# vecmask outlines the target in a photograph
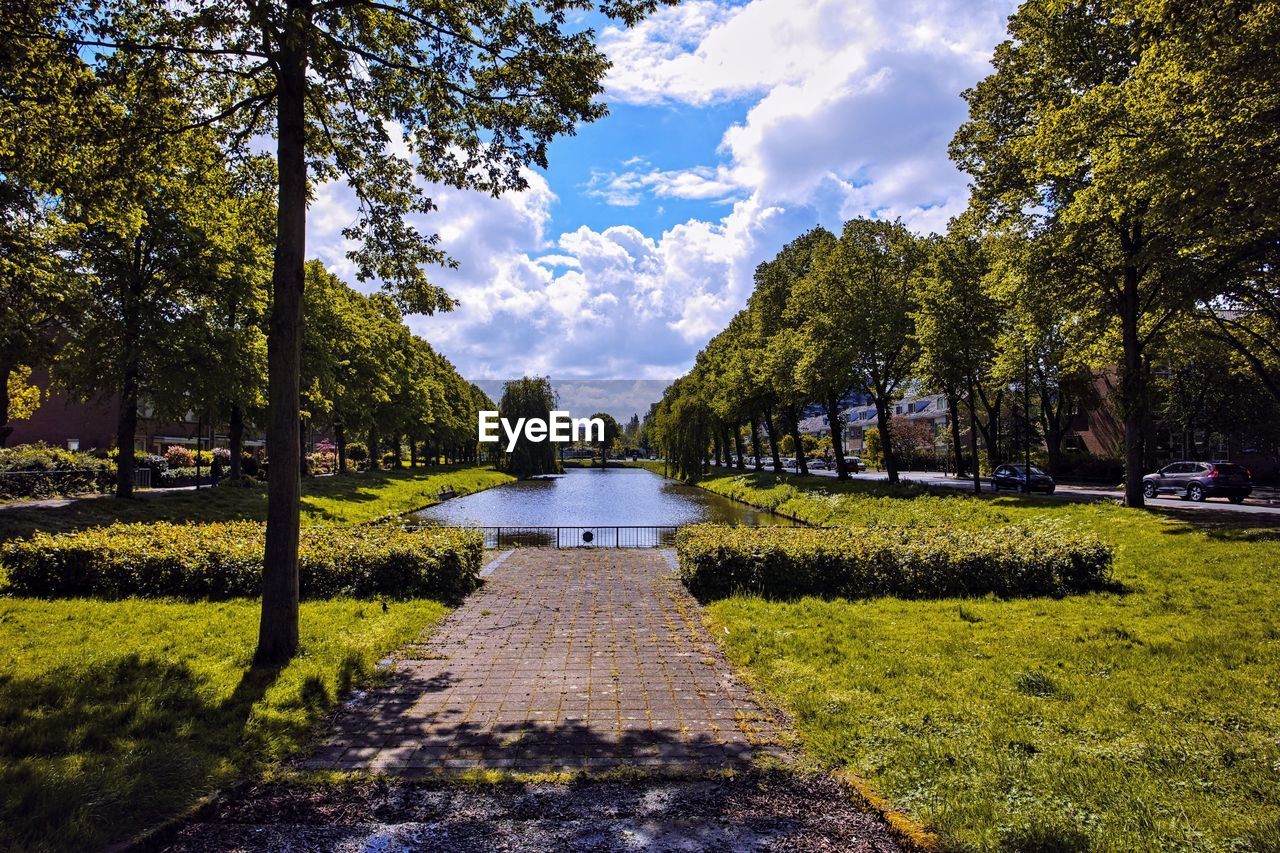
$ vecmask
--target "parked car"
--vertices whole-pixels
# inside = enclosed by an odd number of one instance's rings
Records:
[[[867,466],[862,461],[859,456],[846,456],[846,466],[848,471],[852,473],[858,473],[867,470]]]
[[[785,457],[781,459],[784,471],[788,469],[793,470],[797,469],[797,459],[789,457]]]
[[[1027,477],[1027,468],[1023,465],[1001,465],[993,473],[992,480],[993,490],[1008,489],[1019,491],[1042,491],[1048,494],[1053,494],[1056,488],[1056,483],[1052,477],[1042,470],[1035,466],[1030,466],[1030,478]]]
[[[1228,462],[1184,462],[1171,463],[1155,473],[1145,475],[1143,479],[1143,493],[1148,498],[1154,498],[1161,494],[1175,494],[1182,498],[1198,502],[1210,497],[1225,497],[1232,503],[1241,503],[1252,491],[1251,471],[1241,465]]]
[[[831,467],[823,458],[813,458],[808,460],[807,461],[807,465],[810,470],[825,470]]]

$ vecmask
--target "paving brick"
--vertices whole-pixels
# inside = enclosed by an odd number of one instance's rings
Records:
[[[530,548],[512,553],[490,575],[485,586],[445,620],[427,640],[410,646],[388,684],[343,707],[328,743],[299,764],[307,768],[356,769],[410,776],[492,769],[527,771],[602,769],[625,766],[684,768],[746,768],[759,753],[780,754],[773,725],[734,675],[700,621],[700,611],[673,574],[669,561],[658,551],[627,550],[564,551]]]

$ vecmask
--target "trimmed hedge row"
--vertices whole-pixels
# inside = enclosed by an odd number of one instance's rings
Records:
[[[39,499],[62,495],[104,490],[109,487],[115,476],[115,464],[86,452],[73,451],[38,443],[0,449],[0,499]]]
[[[1065,594],[1101,588],[1111,580],[1112,548],[1093,538],[1045,522],[1006,524],[980,529],[941,526],[908,528],[812,528],[691,526],[681,529],[676,542],[681,578],[693,594],[706,600],[743,592],[777,599],[804,596],[859,598],[877,597],[932,598],[995,595],[1006,597]]]
[[[68,534],[37,533],[32,539],[6,543],[0,550],[0,563],[8,576],[4,591],[11,595],[42,597],[173,597],[189,599],[218,599],[260,595],[265,526],[253,521],[195,524],[120,524]],[[346,527],[317,526],[302,529],[300,547],[300,585],[302,598],[358,597],[425,598],[456,602],[479,586],[483,543],[480,533],[457,530],[406,530],[395,523]]]

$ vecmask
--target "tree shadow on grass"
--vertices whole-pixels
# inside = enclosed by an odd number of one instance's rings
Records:
[[[247,670],[231,695],[219,700],[186,665],[125,655],[87,668],[62,667],[32,679],[8,679],[0,682],[0,825],[7,827],[0,845],[16,850],[92,848],[127,836],[180,810],[203,792],[233,776],[244,753],[244,730],[252,709],[277,678],[277,670]]]

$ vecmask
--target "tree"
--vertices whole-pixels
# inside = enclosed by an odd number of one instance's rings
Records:
[[[917,277],[925,258],[921,242],[899,222],[854,219],[847,222],[838,241],[831,242],[815,256],[810,281],[803,290],[822,294],[823,310],[841,318],[856,318],[847,325],[841,348],[854,380],[854,388],[872,398],[877,411],[879,435],[889,481],[895,484],[900,478],[894,450],[891,420],[893,406],[906,382],[912,377],[920,349],[915,337],[914,319],[918,306]]]
[[[1172,194],[1196,189],[1180,182],[1169,184],[1170,173],[1159,165],[1184,109],[1160,110],[1143,63],[1148,51],[1161,40],[1160,15],[1176,16],[1169,4],[1110,0],[1027,0],[1009,20],[1010,39],[996,48],[993,74],[965,93],[971,116],[952,142],[952,156],[974,179],[974,207],[990,222],[1031,219],[1033,231],[1045,240],[1058,258],[1064,300],[1082,312],[1107,318],[1120,343],[1120,395],[1125,427],[1125,503],[1143,506],[1142,484],[1145,429],[1148,423],[1147,348],[1169,319],[1186,310],[1212,284],[1178,238],[1186,213],[1168,203]]]
[[[434,237],[423,239],[406,220],[407,214],[429,212],[433,206],[424,188],[411,180],[414,169],[428,182],[495,193],[526,187],[525,166],[544,166],[550,140],[606,113],[598,98],[608,63],[586,32],[567,21],[570,9],[593,10],[631,26],[659,5],[660,0],[603,0],[593,3],[433,0],[237,0],[200,0],[174,5],[132,0],[70,0],[53,20],[4,22],[4,39],[70,42],[78,49],[104,48],[104,54],[163,56],[177,65],[192,103],[206,115],[199,123],[219,127],[240,148],[269,131],[275,136],[279,180],[271,314],[268,340],[270,469],[262,615],[256,663],[277,666],[292,657],[298,645],[298,580],[300,359],[308,176],[324,181],[343,174],[362,202],[361,217],[348,233],[358,244],[351,254],[362,279],[377,278],[393,290],[405,309],[428,313],[452,307],[452,299],[427,279],[423,265],[449,262]],[[396,154],[390,144],[394,129],[417,163]]]
[[[536,418],[549,423],[551,411],[557,407],[556,393],[547,377],[525,378],[506,382],[498,409],[499,417],[514,425],[521,419]],[[559,471],[556,450],[550,441],[531,441],[522,430],[513,450],[508,451],[503,443],[501,468],[507,472],[521,479],[553,473]]]
[[[622,433],[620,425],[611,415],[605,412],[597,412],[591,417],[600,419],[604,425],[603,434],[595,444],[600,454],[600,464],[602,469],[606,469],[610,452],[617,442]]]
[[[915,315],[915,336],[920,348],[919,373],[924,382],[942,392],[947,401],[951,433],[951,443],[956,455],[957,475],[971,471],[975,491],[981,491],[977,441],[980,432],[991,461],[999,457],[1000,415],[1005,390],[994,371],[997,339],[1003,317],[989,287],[990,260],[983,240],[962,220],[951,221],[946,235],[930,242],[928,262],[919,279],[919,307]],[[970,465],[966,464],[961,450],[960,402],[966,406],[970,428]]]

